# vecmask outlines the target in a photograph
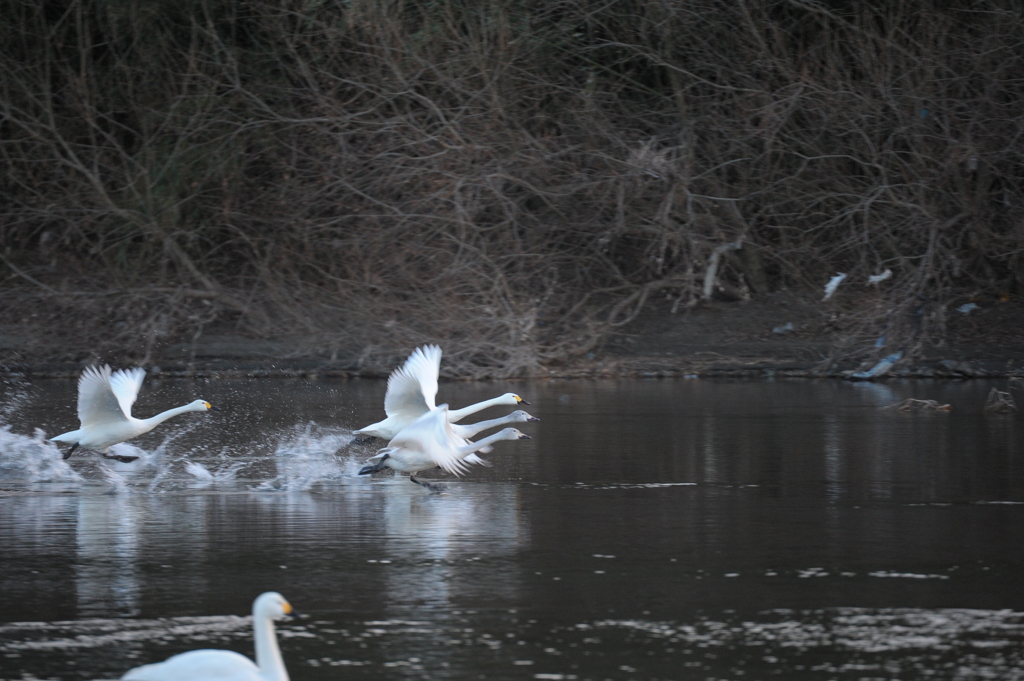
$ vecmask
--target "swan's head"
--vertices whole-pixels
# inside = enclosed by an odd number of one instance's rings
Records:
[[[527,422],[536,422],[541,420],[533,416],[523,410],[518,410],[511,413],[510,416],[510,421]]]
[[[194,401],[188,405],[192,411],[202,411],[219,410],[219,408],[202,399],[199,399]]]
[[[531,437],[514,428],[506,428],[501,431],[501,439],[511,440],[532,439]]]
[[[265,592],[255,599],[253,606],[253,616],[255,619],[266,618],[279,618],[295,614],[292,607],[282,595],[276,592]]]
[[[516,394],[512,393],[506,393],[501,397],[503,404],[511,404],[516,405],[520,404],[525,405],[531,404]]]

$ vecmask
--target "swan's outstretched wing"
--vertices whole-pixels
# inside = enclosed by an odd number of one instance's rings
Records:
[[[125,417],[131,418],[131,409],[136,399],[146,374],[145,370],[141,368],[137,368],[129,370],[120,370],[113,373],[110,378],[110,387],[119,404],[121,410]]]
[[[439,369],[442,351],[437,345],[429,345],[415,349],[402,367],[397,369],[389,376],[385,402],[385,411],[388,416],[412,420],[427,412],[434,409],[438,385]]]
[[[127,419],[111,387],[111,369],[107,364],[99,368],[92,366],[86,368],[81,375],[78,384],[78,415],[83,428],[88,428],[110,423],[123,421]]]
[[[475,452],[466,456],[463,460],[464,463],[480,465],[487,467],[492,467],[493,465],[491,462],[480,457]],[[493,447],[487,446],[477,451],[493,451]]]
[[[398,447],[423,452],[437,466],[454,475],[460,476],[469,469],[462,460],[464,456],[457,448],[466,442],[454,434],[447,419],[448,406],[445,404],[422,415],[404,429],[389,442],[388,448]]]

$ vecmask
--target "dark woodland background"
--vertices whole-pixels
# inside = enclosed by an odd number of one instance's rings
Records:
[[[849,274],[832,303],[847,312],[842,357],[865,360],[882,332],[893,347],[913,348],[942,335],[948,305],[964,296],[1018,296],[1024,281],[1024,12],[1019,2],[913,3],[718,0],[576,2],[350,0],[345,2],[58,0],[0,0],[0,314],[7,334],[31,334],[38,355],[71,359],[106,353],[145,361],[159,346],[217,327],[254,338],[294,338],[296,352],[384,367],[417,343],[443,342],[449,374],[527,375],[587,354],[658,299],[680,314],[709,300],[753,300],[783,288],[815,295],[837,271]],[[894,275],[875,287],[864,283],[887,268]]]

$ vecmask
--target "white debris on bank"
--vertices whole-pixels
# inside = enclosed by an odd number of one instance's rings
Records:
[[[876,285],[892,277],[892,273],[891,269],[886,268],[882,273],[875,275],[870,276],[867,281],[867,285]]]
[[[831,278],[824,288],[824,296],[822,300],[823,302],[828,300],[835,292],[838,287],[847,276],[845,273],[837,272],[836,276]]]

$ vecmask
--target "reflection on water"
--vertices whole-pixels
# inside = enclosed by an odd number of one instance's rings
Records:
[[[382,525],[383,551],[395,566],[386,570],[385,590],[389,601],[403,610],[410,604],[443,608],[465,601],[501,603],[516,599],[517,581],[513,559],[517,551],[526,545],[527,537],[518,508],[518,488],[507,485],[496,485],[483,494],[425,495],[402,479],[384,498]],[[483,557],[487,558],[486,576],[478,582],[464,564],[480,561]]]
[[[728,678],[1017,678],[1024,649],[1024,456],[1021,415],[985,415],[981,409],[991,383],[733,383],[682,381],[527,382],[515,386],[542,420],[526,426],[534,440],[498,445],[493,468],[476,468],[462,480],[431,472],[449,487],[433,495],[401,476],[359,477],[356,472],[375,447],[352,442],[351,428],[379,419],[383,382],[162,382],[139,411],[190,400],[198,392],[226,408],[222,415],[178,423],[119,447],[140,460],[127,465],[80,453],[66,461],[43,436],[73,427],[74,382],[46,382],[0,393],[0,678],[115,678],[131,667],[195,647],[227,647],[251,656],[250,602],[262,590],[280,590],[307,617],[280,624],[282,647],[294,679],[375,678],[619,679]],[[444,384],[445,399],[459,406],[503,391],[493,384]],[[953,404],[950,413],[908,414],[878,409],[910,397]]]
[[[73,567],[77,599],[77,611],[80,617],[103,617],[113,611],[124,616],[138,615],[138,601],[140,589],[138,569],[139,531],[145,520],[145,509],[129,503],[125,495],[101,496],[81,495],[78,502],[76,536],[76,556]]]

